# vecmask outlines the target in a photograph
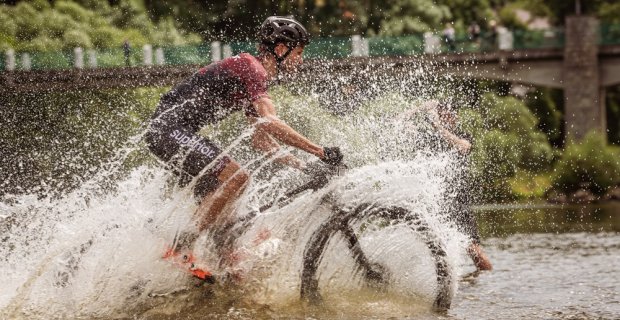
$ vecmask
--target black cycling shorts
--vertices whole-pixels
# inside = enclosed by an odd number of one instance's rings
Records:
[[[200,174],[204,169],[208,167],[204,174],[200,176],[194,188],[194,194],[200,199],[209,192],[215,190],[220,184],[217,177],[231,160],[228,156],[220,156],[222,152],[220,148],[207,139],[184,128],[180,127],[171,128],[162,126],[152,126],[146,134],[146,140],[151,151],[160,159],[165,162],[172,171],[180,176],[180,184],[183,186],[187,185],[192,179]]]

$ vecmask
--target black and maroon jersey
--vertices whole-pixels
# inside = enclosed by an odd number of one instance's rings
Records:
[[[181,184],[186,184],[194,177],[207,170],[195,188],[196,196],[201,199],[207,193],[215,189],[219,184],[218,176],[230,160],[219,147],[197,133],[204,125],[220,121],[235,111],[244,110],[248,116],[258,116],[251,102],[267,95],[267,72],[256,58],[246,53],[241,54],[206,66],[168,92],[162,97],[145,136],[149,149],[173,171],[181,176]]]
[[[267,72],[259,61],[250,54],[242,53],[204,67],[163,96],[152,120],[151,126],[158,128],[183,128],[188,131],[194,133],[200,130],[204,125],[217,122],[225,118],[235,111],[245,110],[246,115],[258,116],[251,102],[267,95]]]

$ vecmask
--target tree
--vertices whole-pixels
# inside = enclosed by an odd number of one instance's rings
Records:
[[[481,25],[483,25],[493,17],[493,11],[489,0],[437,0],[437,4],[448,7],[452,15],[452,22],[459,23],[466,26],[472,22],[476,22]]]
[[[69,1],[56,1],[51,3],[45,0],[35,0],[33,1],[23,1],[14,6],[0,5],[0,48],[5,49],[12,48],[19,51],[57,51],[63,49],[72,49],[77,46],[84,48],[101,48],[118,47],[125,39],[129,39],[133,45],[140,46],[146,43],[156,43],[175,45],[181,45],[189,43],[197,43],[201,41],[198,36],[190,34],[178,29],[173,20],[168,20],[161,29],[153,23],[146,13],[144,6],[133,0],[119,0],[116,6],[111,6],[106,2],[91,0]],[[172,41],[161,43],[160,39]]]
[[[553,16],[557,24],[564,24],[565,18],[567,16],[576,14],[577,7],[580,7],[581,14],[598,16],[600,18],[605,22],[609,22],[618,21],[620,14],[620,6],[617,0],[573,0],[569,1],[563,0],[549,0],[544,2]]]

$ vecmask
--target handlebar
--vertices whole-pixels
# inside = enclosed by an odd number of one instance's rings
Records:
[[[312,176],[312,179],[306,183],[296,188],[285,193],[283,197],[260,207],[258,211],[263,212],[272,207],[281,200],[290,198],[305,191],[310,189],[315,191],[323,187],[329,183],[331,177],[339,174],[342,169],[346,169],[345,165],[336,166],[323,164],[316,162],[308,165],[304,172],[305,173]]]

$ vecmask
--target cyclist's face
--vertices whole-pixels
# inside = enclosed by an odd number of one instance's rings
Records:
[[[302,54],[303,56],[304,46],[298,46],[291,50],[291,51],[282,63],[283,70],[289,72],[296,72],[298,68],[303,62]],[[282,46],[284,48],[279,50],[282,52],[277,54],[284,55],[288,49],[285,45],[282,44],[277,47]]]

